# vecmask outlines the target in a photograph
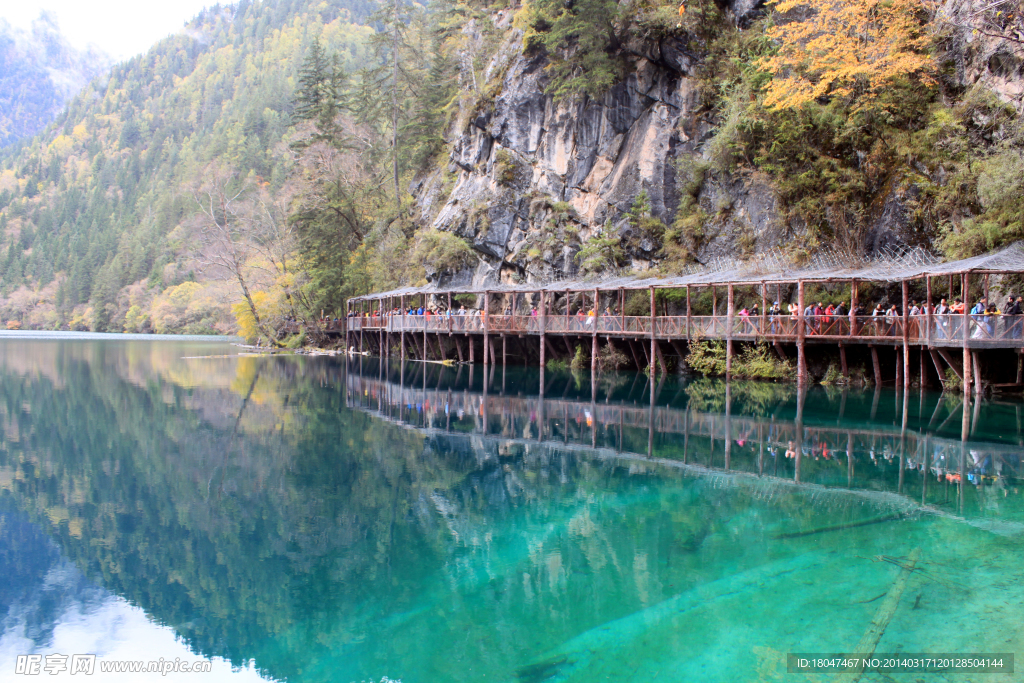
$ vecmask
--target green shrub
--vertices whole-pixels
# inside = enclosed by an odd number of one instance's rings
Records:
[[[609,341],[600,349],[598,357],[598,363],[599,367],[602,371],[611,370],[617,370],[625,366],[629,363],[629,359],[623,352],[619,350]]]
[[[573,372],[580,372],[589,366],[589,357],[582,345],[576,345],[575,354],[572,359],[569,366]]]
[[[943,383],[943,392],[953,393],[954,394],[963,390],[963,383],[961,379],[952,368],[946,368],[945,373],[945,380]]]
[[[515,181],[518,168],[517,160],[511,151],[501,148],[496,151],[493,169],[493,174],[498,184],[505,186],[509,186]]]
[[[794,369],[788,361],[782,361],[774,356],[765,342],[746,346],[733,358],[731,375],[735,378],[781,380],[791,380],[794,376]],[[692,343],[686,361],[688,366],[705,376],[721,376],[726,374],[726,342],[721,340],[711,340]]]

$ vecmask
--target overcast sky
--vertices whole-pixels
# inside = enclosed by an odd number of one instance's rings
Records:
[[[179,30],[187,20],[195,16],[204,6],[215,4],[215,0],[76,0],[0,0],[0,15],[14,25],[27,28],[43,9],[56,14],[62,32],[74,46],[81,48],[93,43],[116,59],[125,59],[145,51],[160,39]]]

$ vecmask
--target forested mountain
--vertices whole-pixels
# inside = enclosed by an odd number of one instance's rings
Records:
[[[33,22],[30,31],[19,30],[0,18],[0,148],[40,132],[60,111],[67,102],[90,81],[108,70],[113,61],[94,46],[84,51],[73,48],[62,35],[54,15],[44,12]]]
[[[192,280],[203,279],[202,265],[192,258],[184,237],[176,241],[169,234],[199,208],[194,198],[203,179],[218,173],[253,179],[275,192],[285,183],[285,164],[277,160],[290,127],[296,76],[310,42],[319,37],[348,68],[359,62],[370,29],[352,22],[365,19],[372,5],[360,2],[332,3],[284,0],[211,8],[194,19],[183,33],[164,39],[146,54],[114,67],[107,79],[98,79],[71,101],[66,112],[47,130],[2,160],[0,175],[1,294],[5,296],[0,318],[35,327],[110,330],[130,329],[232,331],[235,325],[223,303],[234,295],[227,287],[198,288]]]
[[[438,0],[425,5],[271,0],[208,9],[179,34],[113,71],[108,84],[83,91],[56,124],[4,160],[0,172],[0,317],[11,325],[133,331],[233,331],[275,342],[281,318],[341,314],[346,294],[431,280],[481,283],[635,271],[676,272],[682,267],[774,249],[797,262],[826,244],[854,257],[887,246],[921,245],[952,257],[979,252],[1024,236],[1024,22],[1009,1],[951,0],[943,4],[880,0],[759,2],[539,0],[510,5]]]

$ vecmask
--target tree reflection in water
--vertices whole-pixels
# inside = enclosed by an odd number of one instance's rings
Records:
[[[952,536],[967,529],[997,540],[1019,528],[1019,408],[984,405],[968,442],[960,441],[961,408],[933,395],[904,397],[821,390],[802,396],[784,385],[662,381],[632,375],[604,376],[595,387],[572,376],[546,376],[542,396],[537,372],[508,370],[500,383],[472,368],[309,357],[237,357],[223,343],[3,342],[0,372],[0,480],[5,500],[49,534],[64,555],[88,577],[175,629],[194,651],[241,664],[252,659],[270,677],[293,680],[355,680],[386,675],[407,681],[509,679],[518,671],[571,677],[559,667],[528,668],[556,644],[573,642],[603,624],[618,624],[621,642],[633,642],[640,622],[618,621],[654,606],[778,563],[794,563],[825,537],[822,530],[847,529],[860,556],[893,552],[889,545],[933,518]],[[855,592],[871,593],[891,569],[871,562],[857,564]],[[871,620],[869,605],[851,611],[850,633]],[[799,458],[787,462],[780,449],[790,440],[799,443]],[[668,644],[636,646],[653,662]]]

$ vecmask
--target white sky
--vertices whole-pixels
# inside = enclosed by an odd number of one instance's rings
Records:
[[[179,30],[187,20],[193,17],[205,6],[215,4],[216,0],[1,0],[0,4],[0,16],[16,26],[27,28],[43,9],[56,13],[61,31],[72,45],[81,48],[93,43],[116,59],[123,60],[145,51],[157,41]]]

